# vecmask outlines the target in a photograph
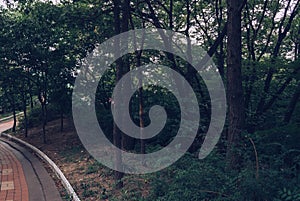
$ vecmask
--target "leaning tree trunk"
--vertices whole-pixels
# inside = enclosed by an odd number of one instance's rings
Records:
[[[242,83],[241,62],[241,13],[240,9],[241,3],[240,1],[232,0],[227,0],[228,15],[227,34],[228,38],[227,39],[227,88],[228,110],[228,116],[229,122],[228,133],[227,160],[229,168],[237,168],[238,162],[240,159],[239,155],[236,151],[240,142],[241,138],[241,134],[244,124],[244,104]]]

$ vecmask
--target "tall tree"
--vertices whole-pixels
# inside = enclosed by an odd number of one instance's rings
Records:
[[[121,24],[121,32],[127,32],[129,29],[129,24],[131,12],[130,11],[130,0],[123,0],[121,9],[122,13]],[[135,140],[136,139],[132,138],[124,133],[122,133],[122,148],[125,150],[130,150],[134,149],[135,141]],[[122,67],[123,69],[122,76],[126,74],[126,73],[130,71],[130,63],[129,58],[130,57],[126,56],[122,58]],[[122,45],[124,48],[128,48],[128,44],[124,44]]]
[[[238,163],[239,158],[235,150],[240,142],[241,137],[240,137],[244,124],[244,104],[242,83],[241,62],[241,13],[240,9],[241,3],[240,1],[232,0],[227,0],[227,14],[228,18],[227,25],[227,88],[228,110],[228,117],[229,121],[228,134],[227,161],[230,168],[235,168]]]
[[[116,35],[121,33],[121,25],[120,21],[121,11],[121,1],[119,0],[114,0],[113,2],[114,6],[113,10],[114,16],[114,30]],[[121,149],[122,145],[122,135],[121,131],[118,127],[114,121],[113,130],[113,141],[114,145],[120,149]],[[122,63],[121,59],[116,60],[116,82],[117,82],[122,78],[123,74]],[[115,158],[116,159],[115,164],[117,170],[122,170],[123,167],[122,162],[122,158],[121,151],[116,149]],[[123,186],[122,177],[123,179],[123,173],[120,171],[115,171],[116,188],[122,188]],[[114,43],[115,53],[115,58],[119,58],[120,54],[119,49],[120,51],[120,40],[115,39]],[[117,100],[113,100],[116,108],[121,103]]]

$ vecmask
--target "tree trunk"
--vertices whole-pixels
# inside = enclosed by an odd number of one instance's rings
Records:
[[[23,110],[24,116],[24,120],[25,134],[26,139],[28,136],[28,123],[27,116],[27,112],[26,105],[24,109]]]
[[[145,124],[144,121],[144,105],[143,94],[143,90],[142,83],[143,81],[140,77],[139,82],[139,88],[138,92],[139,96],[139,118],[140,134],[141,138],[140,139],[140,152],[141,154],[145,154],[146,153],[145,148],[145,141],[146,140],[142,139],[143,133],[143,129]],[[140,50],[135,52],[136,66],[139,67],[140,67],[142,63],[141,62],[142,52],[144,51]],[[131,26],[132,29],[135,29],[134,25],[131,14],[129,17],[129,19]],[[136,38],[134,38],[134,49],[138,49],[137,47]],[[146,165],[144,158],[144,155],[142,155],[142,165]],[[142,23],[142,27],[144,28],[145,27],[144,20]],[[144,37],[143,35],[142,41],[144,41]],[[143,44],[142,43],[141,46],[141,50],[143,46]]]
[[[139,79],[139,91],[138,89],[139,95],[139,118],[140,134],[141,138],[140,139],[140,150],[143,157],[142,158],[142,164],[145,165],[146,165],[145,163],[144,154],[146,153],[145,150],[145,140],[143,138],[144,132],[143,134],[144,124],[144,107],[143,94],[142,79]],[[140,57],[136,59],[138,59],[138,63],[140,64]]]
[[[130,12],[130,0],[124,0],[121,7],[122,7],[121,11],[122,11],[121,30],[121,32],[126,32],[129,30]],[[135,145],[135,139],[123,133],[122,134],[122,148],[125,150],[133,150]],[[126,73],[130,71],[130,66],[129,57],[124,57],[121,62],[122,62],[121,67],[122,65],[122,74],[121,76],[125,75]],[[126,48],[128,48],[128,44],[123,44],[122,46]]]
[[[40,103],[42,104],[42,127],[43,131],[42,138],[44,144],[46,144],[47,140],[46,139],[46,109],[45,104],[44,102]]]
[[[14,120],[12,130],[14,133],[16,130],[16,126],[17,122],[16,113],[15,107],[13,107],[13,118]]]
[[[27,73],[28,75],[27,74],[28,77],[27,82],[29,89],[30,103],[30,108],[33,109],[34,105],[33,101],[32,88],[33,87],[29,78],[30,77],[30,73],[28,69]]]
[[[242,83],[241,62],[241,12],[238,8],[242,5],[240,1],[232,0],[227,0],[228,15],[227,32],[228,39],[227,40],[227,88],[228,110],[229,125],[228,129],[228,133],[227,160],[229,168],[237,168],[238,162],[240,159],[238,154],[236,151],[240,142],[241,136],[241,132],[243,128],[245,115],[244,114],[244,104]]]
[[[144,120],[144,114],[143,97],[143,89],[141,86],[139,89],[139,122],[141,130],[140,133],[141,131],[141,136],[143,136]],[[141,154],[145,154],[145,142],[141,137]],[[141,83],[142,81],[143,80],[138,81]]]
[[[44,93],[44,100],[42,104],[42,108],[43,122],[43,143],[47,144],[45,143],[47,143],[46,137],[46,133],[47,117],[47,104],[46,97],[46,93]]]
[[[15,96],[16,95],[12,94],[12,102],[13,116],[14,121],[13,124],[12,131],[15,132],[16,130],[17,119],[16,116],[16,107]]]
[[[224,43],[222,39],[220,42],[219,49],[219,53],[217,58],[218,64],[217,66],[220,74],[223,79],[224,79],[225,72],[224,69],[224,54]],[[216,0],[216,16],[218,23],[219,28],[218,31],[218,35],[222,34],[221,33],[221,29],[223,20],[223,7],[221,6],[222,2],[222,0]]]
[[[26,93],[28,92],[24,91],[23,92],[23,98],[22,96],[23,100],[23,106],[24,122],[25,136],[27,139],[28,135],[28,127],[27,114],[27,110],[26,97]]]
[[[42,115],[42,130],[43,128],[42,139],[42,140],[45,145],[47,141],[46,138],[46,130],[47,116],[46,101],[47,103],[46,98],[46,92],[42,92],[42,90],[40,90],[39,95],[39,100],[41,105]]]
[[[120,13],[121,15],[120,8],[121,4],[120,0],[115,0],[113,1],[114,7],[113,11],[114,13],[114,23],[115,33],[116,35],[120,33],[121,32]],[[121,132],[119,128],[117,127],[116,123],[114,123],[113,128],[113,141],[114,145],[120,149],[121,149],[121,141],[122,141],[121,137]],[[124,173],[123,173],[119,171],[115,171],[114,173],[116,185],[116,188],[119,189],[123,187],[123,182],[122,180]],[[115,155],[115,168],[119,170],[122,170],[122,157],[121,152],[120,150],[116,150]],[[120,60],[116,60],[116,82],[118,82],[121,78],[123,73],[122,70],[122,66]],[[119,59],[120,51],[119,53],[120,47],[120,43],[119,39],[114,41],[115,51],[115,57]],[[115,100],[114,101],[115,106],[120,103]]]
[[[33,109],[34,105],[33,98],[31,90],[29,93],[30,97],[30,108]]]
[[[64,128],[64,117],[63,106],[61,106],[60,113],[60,131],[63,132]]]

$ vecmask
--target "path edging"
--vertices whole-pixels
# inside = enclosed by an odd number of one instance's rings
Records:
[[[5,121],[10,120],[15,116],[13,115],[11,115],[0,119],[0,123],[1,122]],[[20,116],[20,114],[21,116],[23,112],[20,112],[16,114],[16,117]]]
[[[0,133],[0,136],[2,136],[6,137],[11,140],[15,141],[29,148],[35,152],[41,159],[47,162],[58,177],[63,185],[67,191],[70,197],[75,201],[80,201],[79,197],[78,196],[71,185],[62,172],[54,162],[45,154],[37,148],[30,144],[24,141],[10,135],[11,134]]]

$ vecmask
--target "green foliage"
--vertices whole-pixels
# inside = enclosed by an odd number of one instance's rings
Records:
[[[58,153],[68,162],[76,162],[77,158],[78,160],[77,156],[81,154],[83,151],[83,147],[81,146],[73,146],[69,148],[70,149],[64,150],[65,151]]]
[[[148,200],[166,201],[197,200],[243,200],[247,201],[274,200],[299,200],[300,166],[300,146],[299,125],[300,115],[299,102],[294,111],[291,123],[285,126],[282,120],[299,81],[299,52],[294,52],[296,44],[299,48],[299,14],[288,24],[293,11],[287,6],[285,1],[248,0],[242,11],[243,21],[242,35],[243,83],[246,103],[245,108],[247,114],[246,123],[248,132],[241,141],[242,147],[235,151],[241,155],[239,170],[226,170],[225,152],[226,142],[221,141],[214,153],[201,162],[192,155],[187,154],[171,167],[150,176],[152,190]],[[51,121],[62,114],[69,114],[71,110],[71,93],[79,64],[86,55],[94,49],[96,43],[100,43],[115,34],[112,1],[63,1],[57,4],[39,1],[22,1],[15,6],[0,9],[0,109],[5,108],[6,112],[24,109],[28,103],[29,97],[43,94],[47,104],[47,120]],[[147,28],[159,25],[163,28],[179,31],[190,36],[206,48],[209,49],[221,33],[226,21],[226,1],[158,1],[150,0],[148,1],[130,1],[131,11],[130,28]],[[157,151],[172,141],[180,124],[180,110],[175,97],[165,89],[152,85],[144,87],[145,126],[151,123],[148,114],[151,107],[157,104],[165,107],[168,115],[167,123],[161,133],[154,138],[145,141],[147,153]],[[116,68],[114,65],[101,79],[97,93],[97,116],[101,127],[108,138],[112,141],[113,121],[109,102],[116,79]],[[191,83],[199,99],[201,123],[196,142],[198,146],[203,138],[210,116],[209,96],[200,78],[197,83]],[[187,74],[186,62],[176,56],[172,62],[166,53],[147,49],[141,56],[142,65],[154,61],[162,65],[168,65],[181,74]],[[40,104],[32,109],[28,108],[28,127],[41,126],[43,117]],[[226,40],[223,40],[215,52],[214,60],[220,69],[225,68]],[[139,100],[136,92],[130,102],[130,114],[134,123],[139,124]],[[123,196],[121,200],[142,200],[140,191],[130,189],[122,191]],[[75,162],[72,153],[80,153],[83,147],[73,147],[67,152],[62,154],[67,160]],[[94,196],[97,192],[89,189],[89,184],[82,184],[83,196],[87,198]],[[98,166],[94,164],[87,167],[86,174],[91,174],[97,172]],[[135,68],[135,54],[128,55],[131,70]],[[249,137],[253,139],[258,156],[256,159]],[[275,53],[275,47],[280,41],[280,48]],[[136,141],[136,150],[140,150],[140,144]],[[20,125],[24,127],[24,119],[20,119]],[[267,75],[271,75],[269,84],[267,80]],[[151,5],[156,12],[150,12]],[[159,22],[154,22],[156,16]],[[108,196],[104,193],[102,199]],[[213,78],[208,82],[214,82]],[[285,8],[287,12],[283,15]]]
[[[41,124],[43,120],[41,109],[41,107],[38,103],[33,109],[29,108],[27,112],[27,122],[28,128],[30,128],[41,125]],[[59,116],[59,108],[56,107],[58,106],[52,105],[47,105],[47,120],[50,121],[57,119]],[[19,120],[20,122],[20,127],[23,128],[24,128],[25,122],[24,116],[22,115]]]
[[[89,189],[90,187],[90,185],[85,183],[81,183],[80,187],[82,187],[80,188],[84,190],[83,191],[82,196],[85,198],[91,197],[92,196],[98,193],[96,192],[98,191],[96,191]]]
[[[211,200],[224,199],[226,198],[225,185],[228,180],[225,175],[224,170],[218,169],[217,163],[214,168],[213,163],[206,163],[200,162],[192,156],[186,155],[170,167],[156,174],[156,178],[153,178],[153,190],[149,200],[158,200],[163,201],[172,200],[176,201],[183,200],[202,200],[207,199]],[[215,155],[215,159],[211,158],[211,160],[220,163]]]
[[[275,199],[275,201],[300,201],[300,193],[299,189],[290,190],[285,188],[281,189],[278,193],[279,199]]]
[[[275,127],[271,129],[260,131],[259,130],[256,134],[257,141],[258,139],[260,144],[265,144],[265,146],[273,146],[269,144],[276,143],[280,143],[283,149],[288,150],[292,149],[296,149],[300,150],[300,142],[299,129],[299,125],[297,124],[290,124],[288,125]],[[270,149],[266,150],[267,151]]]
[[[241,151],[243,161],[240,165],[240,170],[235,170],[229,171],[225,169],[226,163],[224,155],[215,152],[202,161],[191,155],[186,155],[170,167],[155,174],[151,179],[152,189],[151,194],[148,200],[172,201],[191,200],[209,200],[222,201],[226,200],[231,201],[240,200],[251,201],[256,200],[260,201],[269,200],[297,200],[299,191],[297,189],[289,191],[283,191],[283,185],[288,189],[294,189],[295,186],[299,186],[299,154],[292,155],[293,164],[289,164],[283,159],[289,151],[279,153],[275,150],[267,148],[264,143],[258,143],[255,139],[259,160],[259,170],[257,175],[256,170],[255,159],[250,142],[244,139],[245,147]],[[280,145],[282,148],[284,145]]]
[[[95,162],[95,163],[90,164],[87,168],[86,170],[86,174],[91,174],[97,172],[101,166],[101,165]]]

